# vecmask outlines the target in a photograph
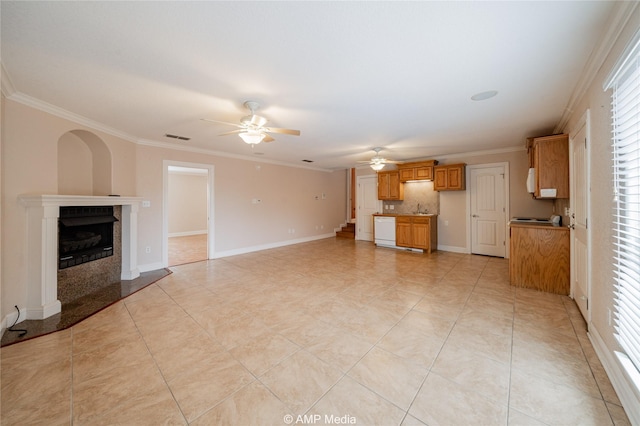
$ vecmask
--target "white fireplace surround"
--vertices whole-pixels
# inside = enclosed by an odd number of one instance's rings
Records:
[[[26,319],[41,320],[61,312],[61,304],[57,297],[58,247],[58,224],[60,206],[122,206],[121,228],[122,232],[122,262],[121,279],[126,280],[137,278],[140,274],[137,263],[137,218],[141,197],[95,196],[53,195],[22,195],[18,197],[22,205],[26,206],[27,220],[27,260],[26,264],[27,294]]]

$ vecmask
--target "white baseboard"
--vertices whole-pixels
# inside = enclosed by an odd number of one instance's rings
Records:
[[[164,267],[162,263],[163,262],[154,262],[156,263],[152,263],[143,265],[138,265],[138,269],[141,273],[144,272],[154,271],[156,270],[163,269]]]
[[[174,237],[189,236],[207,234],[208,231],[206,229],[204,230],[188,231],[182,232],[178,232],[170,233],[169,232],[168,237]]]
[[[254,252],[291,245],[323,239],[335,237],[335,233],[328,233],[326,234],[318,235],[296,239],[289,240],[261,245],[246,247],[230,250],[215,252],[212,258],[215,259]]]
[[[596,353],[602,364],[619,398],[632,425],[640,425],[640,396],[635,388],[626,375],[615,354],[607,346],[595,327],[592,322],[589,327],[589,331],[588,335]]]
[[[448,246],[442,245],[438,245],[438,250],[458,253],[469,254],[470,252],[466,247]]]

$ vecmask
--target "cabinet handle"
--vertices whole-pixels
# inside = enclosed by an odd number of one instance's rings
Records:
[[[481,217],[479,215],[473,214],[472,217]]]

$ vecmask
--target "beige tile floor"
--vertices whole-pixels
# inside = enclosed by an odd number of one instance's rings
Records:
[[[168,239],[168,266],[175,266],[198,261],[207,260],[207,234],[197,234],[197,235],[169,237]]]
[[[507,260],[442,252],[426,255],[376,248],[370,243],[339,239],[325,240],[176,267],[173,274],[71,328],[1,349],[1,424],[6,425],[157,425],[161,424],[234,425],[336,424],[423,425],[584,425],[629,424],[624,411],[587,338],[585,325],[571,298],[509,287]]]

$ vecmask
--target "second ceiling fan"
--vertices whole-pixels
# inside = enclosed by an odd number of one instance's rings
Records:
[[[373,170],[378,171],[382,170],[386,164],[403,164],[399,161],[389,160],[383,157],[379,153],[384,148],[377,147],[372,150],[377,154],[368,161],[357,161],[360,163],[368,163]]]
[[[240,128],[239,129],[220,134],[222,135],[238,134],[246,144],[255,145],[261,142],[271,142],[275,140],[267,133],[276,133],[300,136],[300,131],[291,129],[264,126],[269,122],[266,118],[255,113],[259,107],[258,103],[254,101],[247,101],[243,104],[250,112],[250,114],[241,118],[240,124],[210,119],[203,119],[203,120],[217,123],[226,124]]]

